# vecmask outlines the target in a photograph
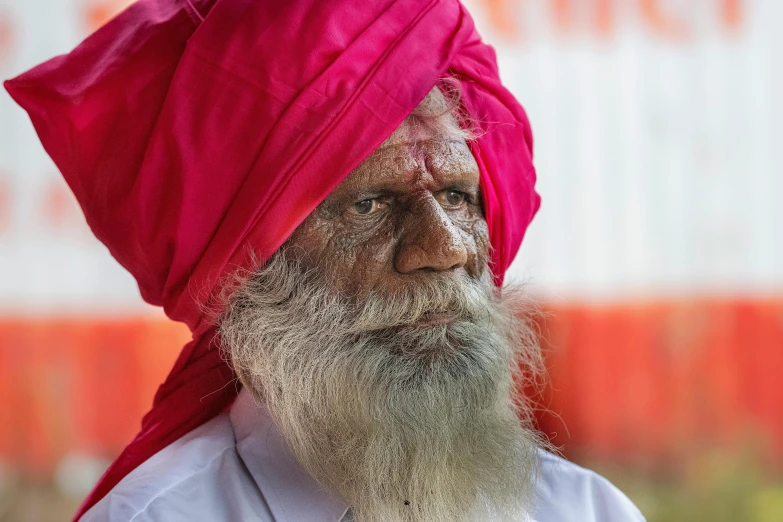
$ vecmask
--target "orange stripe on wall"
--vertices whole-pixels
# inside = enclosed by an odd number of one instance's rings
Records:
[[[691,301],[603,307],[574,304],[551,306],[542,327],[552,382],[543,399],[551,411],[540,416],[541,427],[571,455],[613,459],[622,463],[654,467],[682,465],[705,447],[737,448],[753,440],[771,467],[783,464],[783,298],[772,300]],[[184,326],[160,320],[50,319],[0,319],[0,457],[30,476],[48,477],[62,458],[70,453],[112,458],[133,438],[157,388],[189,336]]]
[[[542,328],[546,333],[551,383],[544,400],[553,413],[541,415],[541,427],[571,454],[671,470],[678,463],[686,466],[691,456],[710,449],[746,450],[751,445],[766,458],[768,466],[783,467],[783,299],[673,302],[633,306],[594,307],[571,305],[556,306]]]
[[[103,457],[116,455],[135,434],[159,384],[163,380],[189,335],[184,326],[166,321],[139,319],[118,320],[64,319],[42,320],[7,320],[0,320],[0,403],[4,405],[0,414],[0,457],[33,476],[48,476],[62,457],[72,452]]]

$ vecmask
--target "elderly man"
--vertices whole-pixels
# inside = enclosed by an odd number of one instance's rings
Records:
[[[471,520],[604,521],[643,520],[637,509],[606,480],[550,454],[531,426],[531,411],[517,389],[541,370],[540,354],[518,290],[499,285],[538,206],[529,126],[523,110],[499,82],[492,50],[481,42],[466,11],[457,0],[140,0],[75,49],[5,84],[10,93],[29,113],[43,143],[75,193],[96,236],[137,279],[143,298],[189,326],[194,334],[160,390],[139,434],[103,477],[77,517],[85,521],[265,520],[286,521],[467,521]]]

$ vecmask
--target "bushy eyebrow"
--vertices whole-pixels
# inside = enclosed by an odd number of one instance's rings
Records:
[[[480,187],[480,183],[476,183],[470,182],[463,180],[455,180],[455,181],[447,183],[445,188],[455,190],[476,196],[480,194],[481,190]]]

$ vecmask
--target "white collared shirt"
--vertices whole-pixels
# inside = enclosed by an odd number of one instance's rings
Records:
[[[229,413],[219,416],[168,446],[136,468],[81,518],[81,522],[111,521],[116,522],[227,522],[248,521],[271,522],[340,522],[349,519],[347,506],[315,481],[296,461],[265,408],[257,406],[248,392],[243,389]],[[536,489],[536,502],[532,518],[534,522],[640,522],[645,519],[628,498],[603,477],[541,450],[541,471]]]

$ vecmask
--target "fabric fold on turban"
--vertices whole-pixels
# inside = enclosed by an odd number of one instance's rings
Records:
[[[136,279],[144,301],[162,307],[171,319],[186,323],[193,333],[143,421],[140,433],[108,470],[80,510],[77,518],[147,458],[227,408],[238,392],[234,374],[221,356],[214,326],[221,286],[237,269],[252,269],[254,259],[268,259],[317,205],[393,131],[442,77],[453,77],[461,83],[463,108],[475,123],[481,136],[470,145],[481,171],[482,190],[492,246],[491,265],[499,286],[539,205],[532,162],[532,134],[524,110],[500,82],[493,49],[482,42],[466,9],[456,0],[138,0],[68,54],[50,60],[4,84],[10,95],[27,111],[44,146],[76,196],[95,235]]]

